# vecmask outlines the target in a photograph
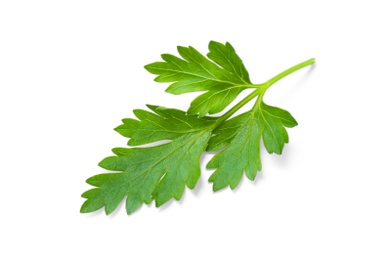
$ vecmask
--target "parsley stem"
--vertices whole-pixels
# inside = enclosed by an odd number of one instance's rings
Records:
[[[225,121],[247,103],[254,98],[258,96],[258,101],[255,105],[259,102],[261,102],[263,96],[266,90],[275,83],[283,78],[296,71],[303,68],[313,64],[315,63],[315,59],[313,58],[298,64],[280,73],[269,80],[265,83],[261,84],[256,84],[257,89],[255,90],[243,99],[224,114],[219,118],[216,122],[217,125]]]
[[[267,88],[269,87],[281,79],[298,70],[313,64],[315,63],[315,59],[313,58],[298,64],[282,72],[269,80],[264,84],[268,84]]]
[[[243,99],[229,110],[219,118],[216,122],[217,125],[225,121],[226,120],[236,112],[247,103],[254,98],[265,91],[265,84],[257,84],[258,88]]]

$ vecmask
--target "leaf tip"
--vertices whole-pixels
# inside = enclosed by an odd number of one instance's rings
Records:
[[[216,192],[224,188],[225,187],[217,185],[214,181],[212,188],[213,192]]]
[[[89,213],[88,212],[85,207],[84,205],[86,204],[84,202],[80,208],[80,211],[79,212],[83,214],[85,213]]]
[[[98,209],[95,209],[91,208],[91,206],[89,202],[89,200],[87,200],[81,205],[80,209],[80,213],[85,214],[85,213],[89,213],[94,211]]]
[[[164,204],[164,202],[162,202],[157,196],[155,199],[155,204],[156,208],[158,208]]]
[[[153,63],[149,64],[148,64],[144,66],[144,69],[151,73],[152,73],[152,69],[151,68]]]
[[[159,106],[148,104],[145,105],[150,109],[150,110],[155,111]]]

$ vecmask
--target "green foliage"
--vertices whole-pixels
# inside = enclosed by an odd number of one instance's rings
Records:
[[[288,141],[288,135],[285,127],[295,127],[297,123],[290,113],[279,108],[268,106],[260,98],[252,110],[226,121],[214,130],[214,135],[209,142],[208,151],[215,151],[225,147],[227,148],[222,151],[217,153],[207,165],[208,169],[217,168],[208,181],[213,183],[213,190],[216,191],[229,185],[233,189],[238,185],[244,171],[249,180],[254,180],[257,172],[261,170],[260,151],[260,139],[262,138],[267,151],[271,153],[281,154],[284,146]]]
[[[87,199],[80,208],[83,213],[92,212],[104,207],[107,215],[113,212],[122,200],[126,197],[126,210],[129,215],[144,204],[149,204],[154,200],[157,208],[173,198],[178,200],[182,197],[185,187],[194,188],[200,176],[199,160],[203,151],[217,152],[208,163],[207,168],[216,169],[208,180],[213,183],[213,190],[216,191],[228,186],[233,189],[238,185],[244,173],[251,181],[261,169],[260,148],[261,139],[268,153],[281,154],[284,146],[288,141],[287,128],[295,127],[297,123],[290,113],[282,109],[266,105],[263,101],[264,92],[277,81],[299,69],[314,63],[314,59],[303,62],[281,73],[262,84],[252,84],[247,71],[232,45],[210,41],[207,58],[192,47],[177,47],[181,58],[168,54],[161,55],[164,62],[155,62],[144,67],[150,72],[159,76],[154,79],[158,82],[171,82],[166,92],[177,94],[199,91],[206,92],[194,99],[187,112],[174,109],[148,105],[149,111],[137,109],[133,112],[137,119],[123,119],[123,124],[114,129],[128,139],[129,148],[113,148],[114,156],[110,156],[100,161],[99,166],[109,171],[89,178],[86,182],[95,187],[83,193],[82,197]],[[223,111],[242,91],[253,87],[255,90],[220,117],[205,116]],[[253,98],[258,98],[251,110],[231,118],[239,109]]]
[[[185,185],[193,190],[200,175],[199,159],[206,147],[212,131],[211,126],[215,120],[207,118],[199,118],[189,115],[182,111],[149,106],[154,113],[143,110],[135,110],[134,113],[139,120],[127,119],[123,120],[124,124],[116,128],[119,133],[130,138],[129,144],[138,145],[165,140],[172,140],[165,144],[141,148],[113,148],[114,155],[104,159],[99,163],[100,167],[113,172],[94,176],[88,179],[87,183],[98,188],[86,192],[81,196],[88,199],[81,208],[81,212],[92,212],[104,206],[107,214],[111,213],[127,195],[126,204],[127,213],[130,214],[139,208],[144,203],[148,204],[154,199],[158,207],[172,198],[179,200],[183,193]]]
[[[178,47],[178,51],[182,59],[169,54],[160,55],[165,62],[157,62],[144,66],[151,73],[158,75],[154,80],[158,82],[174,82],[165,91],[174,94],[180,94],[199,91],[207,91],[193,100],[188,111],[189,113],[203,116],[207,114],[214,114],[220,112],[227,106],[245,89],[253,87],[249,79],[248,73],[241,60],[232,46],[228,43],[225,45],[217,42],[211,41],[209,45],[210,52],[207,55],[208,59],[192,47]]]

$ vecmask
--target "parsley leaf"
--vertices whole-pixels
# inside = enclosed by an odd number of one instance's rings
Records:
[[[172,198],[179,200],[183,193],[186,184],[192,190],[200,177],[199,159],[206,147],[212,131],[211,125],[215,120],[208,118],[199,118],[187,115],[185,112],[173,109],[166,109],[153,106],[148,106],[154,113],[143,110],[135,110],[134,113],[139,120],[129,119],[122,120],[124,124],[116,128],[118,132],[127,137],[131,137],[130,144],[142,144],[169,139],[170,143],[143,148],[114,148],[113,153],[117,156],[111,156],[102,160],[98,165],[114,173],[100,174],[87,179],[87,184],[97,187],[82,194],[87,199],[82,206],[81,212],[91,212],[105,206],[105,210],[107,214],[111,213],[126,196],[126,210],[129,215],[136,210],[144,203],[149,204],[154,198],[157,207],[163,204]]]
[[[218,168],[210,177],[208,181],[213,183],[213,190],[217,191],[229,185],[233,189],[239,184],[244,170],[246,175],[250,180],[254,180],[257,172],[261,170],[260,151],[260,139],[262,138],[267,151],[271,153],[281,154],[284,146],[288,141],[288,135],[285,127],[295,127],[297,123],[290,113],[277,107],[268,106],[260,98],[251,111],[235,117],[225,122],[215,129],[214,135],[209,142],[208,151],[214,151],[229,146],[221,152],[216,154],[206,166],[209,169]]]
[[[268,153],[281,154],[284,146],[288,141],[287,128],[295,127],[297,123],[290,113],[285,110],[265,104],[262,99],[267,89],[281,79],[298,70],[313,64],[315,60],[311,59],[291,67],[262,84],[252,84],[247,71],[232,45],[210,41],[208,59],[192,47],[177,47],[181,58],[168,54],[162,54],[163,62],[157,62],[144,66],[149,72],[158,75],[155,80],[159,82],[170,82],[167,92],[178,94],[199,91],[205,92],[193,100],[187,112],[170,108],[148,105],[149,110],[135,109],[134,114],[137,119],[127,118],[115,130],[125,137],[129,138],[128,144],[131,148],[113,148],[114,155],[101,160],[99,166],[111,172],[99,174],[87,179],[87,183],[95,187],[81,194],[86,199],[81,208],[82,213],[92,212],[104,207],[106,214],[112,213],[122,200],[126,197],[126,211],[130,215],[144,204],[150,204],[154,199],[157,208],[173,198],[177,200],[181,198],[186,186],[191,189],[195,187],[200,175],[199,159],[204,151],[218,151],[207,164],[208,169],[216,169],[209,179],[213,184],[213,190],[217,191],[229,185],[233,190],[240,181],[244,172],[251,181],[255,178],[257,172],[261,170],[260,145],[262,139]],[[224,110],[237,96],[240,92],[248,88],[256,89],[219,117],[205,116]],[[232,117],[237,111],[254,98],[258,98],[252,109],[237,116]]]
[[[226,43],[225,45],[214,41],[210,41],[209,46],[210,51],[207,55],[208,59],[192,47],[178,47],[178,51],[182,59],[170,54],[166,54],[160,55],[165,62],[157,62],[144,66],[150,73],[158,75],[154,80],[158,82],[174,82],[165,91],[174,94],[180,94],[198,91],[208,91],[193,100],[188,111],[189,113],[202,115],[218,113],[228,106],[244,89],[256,87],[250,81],[248,73],[241,60],[230,43]]]

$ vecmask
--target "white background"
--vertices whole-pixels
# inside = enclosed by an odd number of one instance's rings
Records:
[[[0,1],[0,156],[1,160],[0,217],[1,259],[297,259],[390,259],[390,214],[389,125],[390,53],[388,1],[210,1],[5,1]],[[132,110],[145,107],[147,103],[186,109],[194,94],[176,96],[164,93],[167,84],[156,83],[142,66],[160,59],[160,53],[176,53],[176,45],[192,45],[205,54],[209,40],[230,41],[245,63],[253,82],[260,83],[289,67],[312,57],[317,59],[316,67],[304,69],[275,84],[264,97],[267,103],[290,110],[300,125],[289,130],[290,142],[285,148],[282,156],[270,155],[262,148],[263,169],[254,182],[244,179],[235,192],[227,189],[214,194],[207,179],[211,172],[203,169],[211,155],[202,156],[202,177],[194,191],[186,190],[181,202],[173,202],[159,209],[152,206],[144,206],[131,216],[127,216],[123,204],[108,218],[103,211],[90,214],[80,214],[79,209],[83,201],[79,194],[91,187],[84,182],[88,177],[103,172],[96,164],[110,153],[111,148],[125,145],[127,140],[112,130],[126,117],[132,117]]]

